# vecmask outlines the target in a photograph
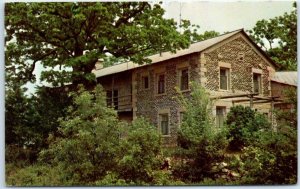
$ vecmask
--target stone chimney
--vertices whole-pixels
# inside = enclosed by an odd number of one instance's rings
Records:
[[[98,60],[95,65],[95,70],[99,70],[103,68],[103,65],[104,59],[98,59]]]

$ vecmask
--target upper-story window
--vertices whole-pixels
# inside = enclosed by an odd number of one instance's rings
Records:
[[[165,93],[165,75],[164,74],[160,74],[159,76],[158,74],[157,85],[157,90],[158,94],[162,94]]]
[[[187,67],[186,69],[184,69],[180,70],[180,90],[188,90],[189,86],[188,87],[189,79],[189,75]]]
[[[227,68],[220,67],[220,89],[225,90],[229,90],[229,86],[230,70],[231,69]]]
[[[143,89],[148,89],[149,87],[149,77],[148,76],[144,76],[143,75],[142,80]]]
[[[262,91],[261,82],[261,74],[255,73],[253,73],[253,92],[255,93],[259,93],[259,95]]]

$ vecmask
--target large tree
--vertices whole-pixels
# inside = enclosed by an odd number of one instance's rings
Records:
[[[279,64],[281,70],[297,70],[297,21],[296,6],[296,2],[293,5],[293,10],[289,13],[284,13],[284,15],[267,20],[263,19],[263,20],[258,21],[253,29],[249,31],[250,35],[259,46],[264,49],[267,53],[275,62]]]
[[[51,83],[55,86],[69,82],[77,84],[82,83],[87,84],[91,81],[95,81],[95,77],[91,72],[99,58],[113,57],[125,60],[130,60],[142,64],[150,61],[145,58],[148,55],[164,51],[175,51],[179,49],[188,47],[194,32],[190,32],[191,25],[187,22],[181,26],[184,32],[181,34],[176,30],[178,26],[176,22],[172,19],[163,19],[164,11],[159,4],[153,4],[146,2],[93,2],[67,3],[7,3],[5,9],[6,49],[6,68],[7,74],[17,72],[17,79],[21,79],[25,81],[35,81],[35,76],[33,72],[38,62],[47,68],[42,72],[41,79]]]

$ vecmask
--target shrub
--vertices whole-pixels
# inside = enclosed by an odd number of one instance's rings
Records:
[[[120,178],[124,179],[128,182],[141,183],[155,183],[154,178],[154,172],[160,169],[161,160],[158,158],[161,153],[161,140],[160,135],[155,128],[155,127],[148,122],[143,118],[139,118],[135,120],[129,125],[128,130],[127,136],[122,140],[121,145],[121,158],[118,164],[118,170]]]
[[[7,186],[56,186],[60,186],[65,185],[63,186],[71,185],[70,180],[66,179],[61,167],[57,166],[53,167],[45,165],[41,165],[36,164],[28,166],[27,167],[15,170],[13,173],[10,170],[10,174],[6,174],[6,182]],[[7,169],[12,169],[13,167],[8,166]]]
[[[117,164],[117,156],[120,139],[121,130],[120,123],[117,118],[116,112],[112,109],[106,107],[105,96],[103,90],[98,86],[93,93],[81,89],[78,94],[74,94],[74,106],[69,108],[69,115],[64,119],[60,120],[59,135],[61,136],[55,137],[51,135],[49,139],[50,144],[48,149],[41,151],[40,156],[40,161],[43,162],[48,163],[52,166],[60,165],[67,176],[76,185],[91,183],[104,177],[107,171],[114,169]]]
[[[232,107],[231,107],[230,111],[227,116],[226,125],[227,123],[229,133],[228,137],[231,137],[232,139],[229,146],[231,150],[241,150],[244,146],[252,143],[255,138],[254,136],[257,131],[271,128],[271,126],[267,119],[266,120],[265,116],[257,112],[256,112],[249,107],[244,107],[240,105]]]
[[[178,144],[181,149],[181,155],[185,160],[182,164],[176,167],[173,173],[176,177],[185,179],[186,180],[194,182],[199,181],[206,177],[214,177],[211,170],[213,165],[223,159],[224,150],[228,144],[228,140],[226,138],[226,131],[224,128],[218,129],[214,124],[211,110],[211,103],[208,95],[203,88],[193,83],[192,86],[191,98],[186,98],[181,95],[180,101],[186,110],[178,135]]]

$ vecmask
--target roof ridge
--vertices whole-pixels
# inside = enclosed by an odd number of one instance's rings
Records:
[[[205,40],[192,43],[191,44],[191,45],[194,44],[202,42],[216,38],[229,34],[234,33],[240,31],[244,31],[244,29],[242,28],[238,29],[237,29],[233,31],[226,33],[224,33],[215,37],[209,38],[210,39],[205,39]]]

